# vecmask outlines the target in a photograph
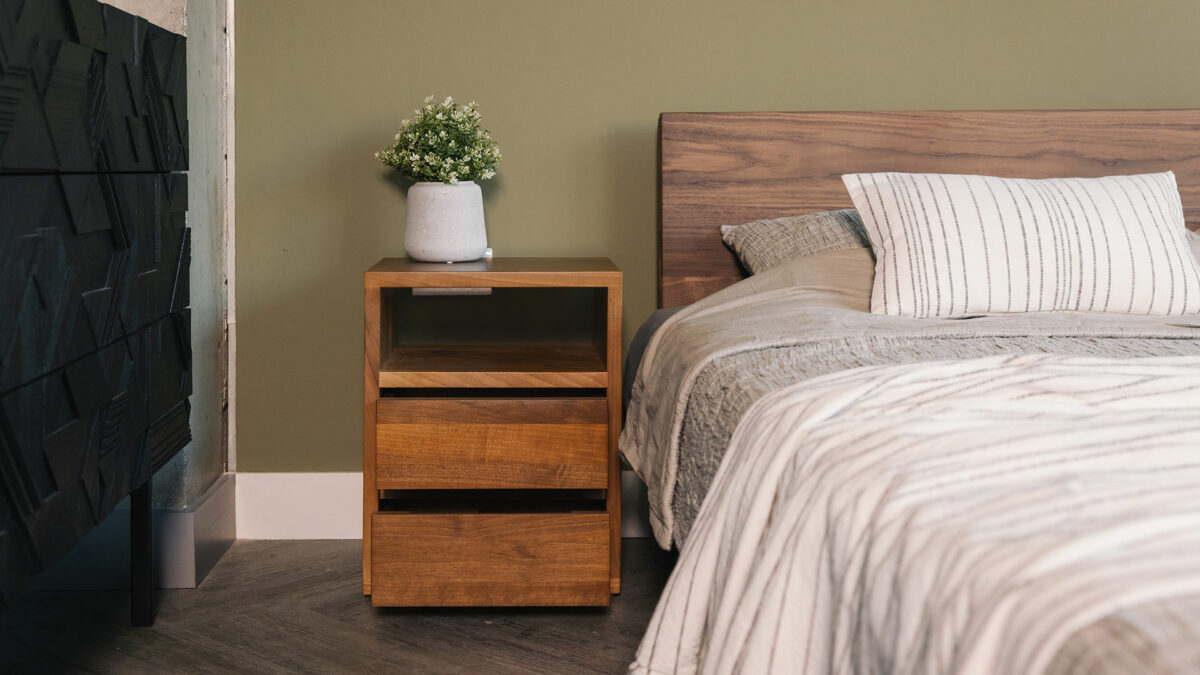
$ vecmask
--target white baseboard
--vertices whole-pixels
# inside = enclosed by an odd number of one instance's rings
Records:
[[[362,472],[267,473],[263,472],[238,472],[237,477],[237,534],[239,539],[358,539],[362,537]],[[622,535],[626,537],[650,537],[645,489],[640,480],[630,471],[623,473]]]
[[[269,473],[263,472],[239,472],[237,483],[237,530],[239,539],[360,539],[362,535],[362,472]]]

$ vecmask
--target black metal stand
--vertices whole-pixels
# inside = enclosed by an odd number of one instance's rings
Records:
[[[153,625],[154,621],[153,592],[154,588],[154,575],[152,533],[151,479],[148,479],[131,493],[131,508],[130,515],[131,537],[130,581],[131,615],[131,624],[136,627]]]

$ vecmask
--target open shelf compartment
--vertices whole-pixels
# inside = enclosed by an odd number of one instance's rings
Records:
[[[409,288],[384,288],[381,293],[381,349],[378,387],[385,388],[607,388],[608,382],[605,343],[605,289],[589,288],[500,288],[485,296],[415,296]]]
[[[378,386],[388,388],[421,387],[479,387],[532,388],[563,387],[602,388],[608,385],[603,352],[596,345],[584,343],[567,345],[499,344],[435,345],[395,345],[382,359]]]

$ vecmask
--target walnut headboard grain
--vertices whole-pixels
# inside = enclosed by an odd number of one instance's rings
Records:
[[[932,111],[896,112],[662,113],[659,128],[659,307],[690,303],[744,278],[737,261],[720,240],[719,225],[852,206],[840,178],[843,173],[888,171],[980,174],[1013,177],[1089,177],[1171,170],[1176,173],[1188,228],[1200,229],[1200,110],[1123,110],[1115,111]]]

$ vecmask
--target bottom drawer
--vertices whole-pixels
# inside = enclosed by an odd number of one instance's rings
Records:
[[[470,513],[438,514],[379,512],[372,514],[371,577],[372,605],[379,606],[440,606],[609,605],[609,518],[607,512],[535,513]]]

